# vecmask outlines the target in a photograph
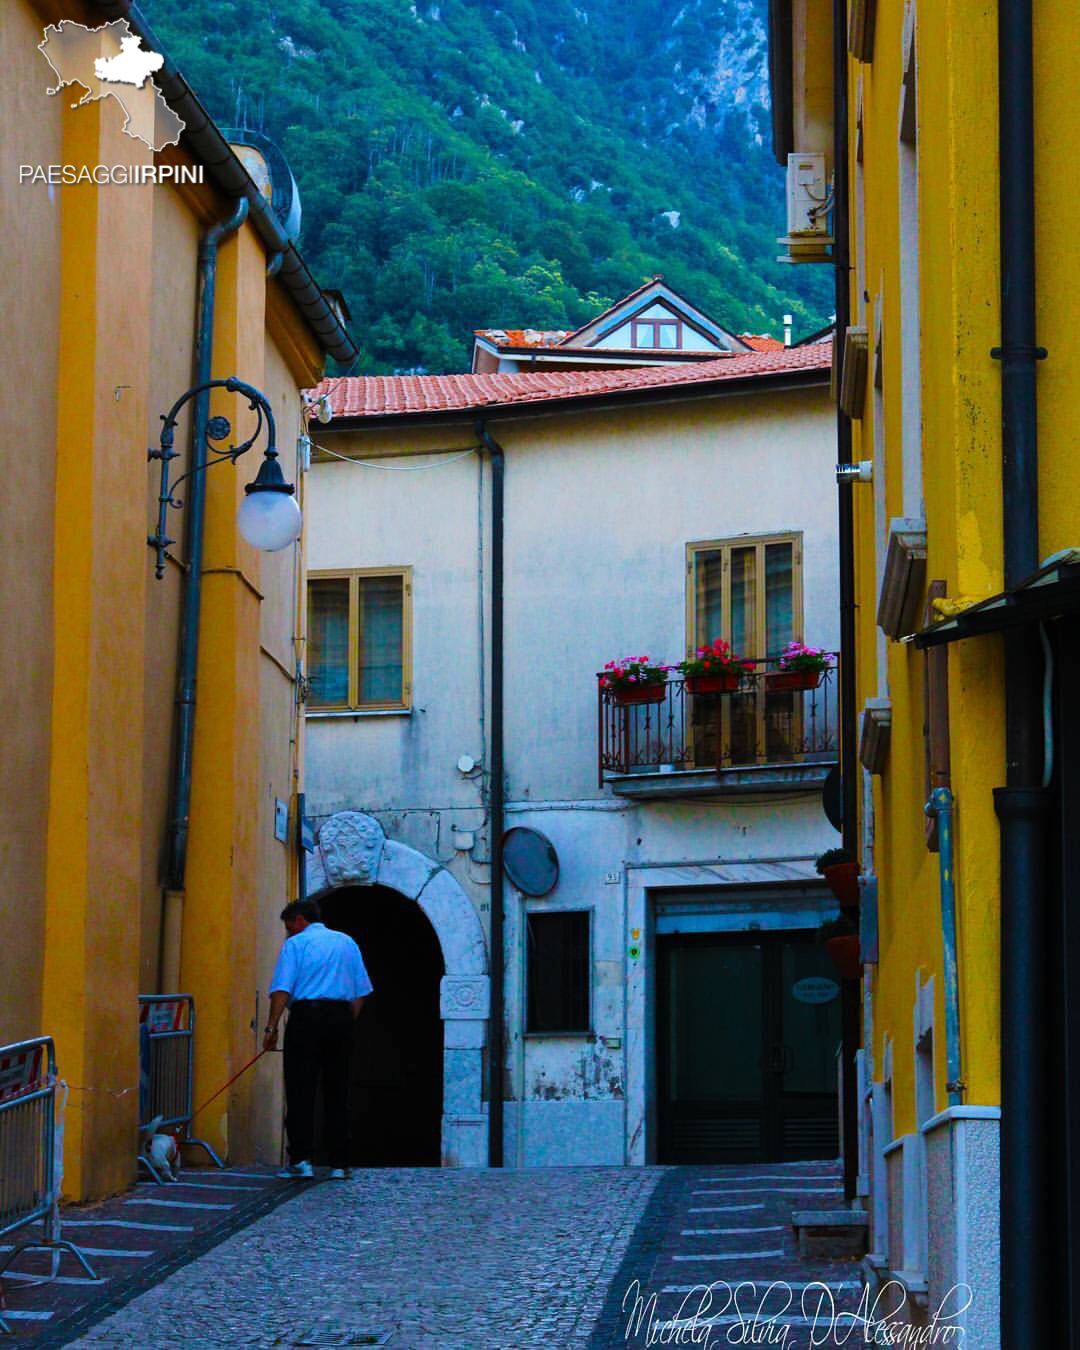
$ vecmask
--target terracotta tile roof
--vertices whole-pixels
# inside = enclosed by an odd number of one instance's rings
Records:
[[[760,352],[785,350],[784,342],[767,335],[756,335],[743,333],[738,335],[740,339],[754,350]]]
[[[680,366],[654,366],[626,369],[576,370],[505,373],[331,378],[322,382],[309,396],[316,398],[328,392],[336,418],[411,416],[430,413],[465,412],[570,399],[635,393],[647,389],[739,381],[803,371],[828,371],[831,366],[831,343],[812,346],[736,356],[720,361],[714,359]]]
[[[486,339],[497,347],[504,348],[551,347],[561,342],[568,334],[568,330],[506,329],[476,329],[473,334]]]

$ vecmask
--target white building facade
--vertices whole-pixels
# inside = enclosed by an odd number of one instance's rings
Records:
[[[307,812],[316,832],[306,888],[361,945],[376,987],[355,1068],[357,1161],[487,1165],[492,1091],[501,1092],[506,1165],[629,1164],[836,1156],[840,983],[816,931],[839,911],[814,870],[814,858],[840,841],[823,809],[822,790],[837,761],[837,671],[812,690],[783,689],[775,658],[792,638],[835,652],[839,642],[835,500],[828,491],[835,446],[827,345],[643,372],[352,379],[328,383],[335,419],[318,431],[308,483]],[[755,664],[731,693],[695,693],[673,670],[657,704],[619,704],[597,679],[607,661],[629,655],[672,664],[721,636]],[[501,668],[505,871],[492,876],[493,679]],[[502,645],[493,651],[493,596],[498,585],[492,447],[502,449]],[[502,904],[504,977],[492,984],[491,916]],[[502,1017],[505,1051],[501,1075],[490,1075],[491,1018]]]

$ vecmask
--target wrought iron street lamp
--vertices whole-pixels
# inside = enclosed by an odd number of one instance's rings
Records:
[[[162,460],[157,531],[147,541],[157,552],[155,575],[159,580],[164,575],[167,547],[175,541],[166,535],[167,510],[181,508],[184,502],[174,495],[182,482],[220,462],[234,462],[254,445],[265,425],[267,441],[263,462],[254,481],[245,486],[245,499],[238,511],[237,526],[244,538],[261,551],[276,551],[286,547],[299,536],[303,517],[295,498],[295,485],[286,483],[277,458],[275,422],[270,404],[262,392],[235,377],[208,381],[186,391],[163,417],[159,448],[148,451],[148,458]],[[188,401],[217,387],[243,395],[258,416],[254,433],[243,443],[219,450],[211,442],[224,442],[232,431],[227,417],[215,416],[206,420],[206,458],[199,457],[192,469],[169,483],[169,464],[180,455],[173,447],[179,412]]]

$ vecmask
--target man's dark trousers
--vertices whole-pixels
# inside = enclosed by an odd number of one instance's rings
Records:
[[[291,1162],[312,1161],[314,1152],[314,1113],[316,1092],[321,1074],[323,1090],[323,1123],[327,1162],[332,1169],[350,1166],[348,1143],[349,1127],[349,1087],[354,1019],[350,1002],[334,1000],[302,1000],[290,1005],[284,1040],[284,1077],[286,1097],[286,1127]]]

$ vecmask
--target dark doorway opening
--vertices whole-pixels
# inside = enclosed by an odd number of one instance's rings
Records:
[[[665,1163],[710,1163],[837,1158],[839,1147],[836,1053],[841,1039],[841,986],[826,951],[811,931],[759,932],[658,935],[657,1036],[660,1140],[658,1161]]]
[[[441,949],[431,924],[416,902],[390,889],[378,886],[341,888],[319,899],[327,926],[348,933],[359,946],[374,988],[356,1023],[351,1086],[351,1152],[354,1166],[439,1166],[441,1159],[441,1127],[443,1080],[443,1026],[440,1014],[440,982],[445,970]]]

